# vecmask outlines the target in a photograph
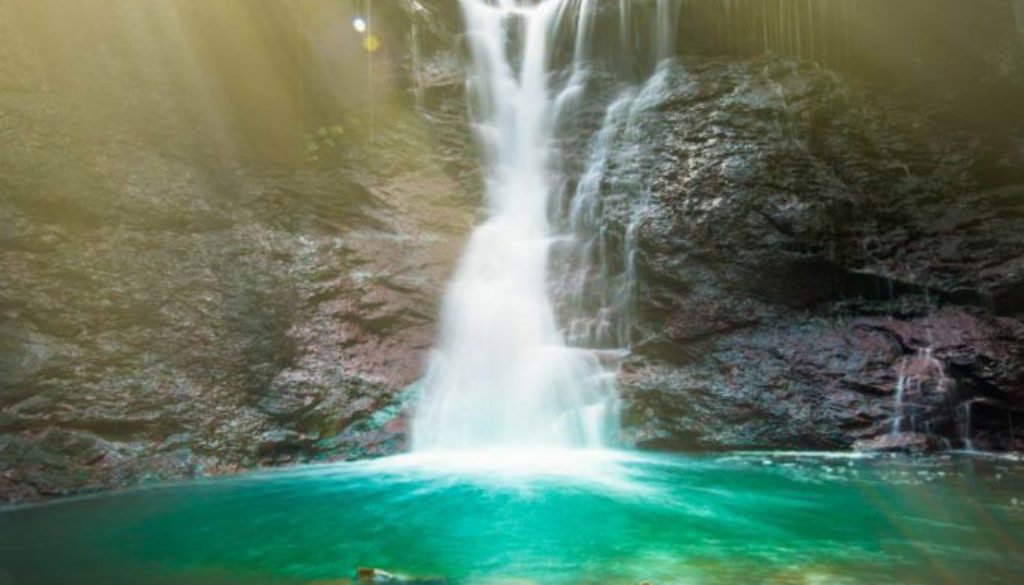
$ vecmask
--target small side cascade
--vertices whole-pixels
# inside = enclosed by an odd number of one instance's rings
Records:
[[[412,91],[416,108],[421,110],[424,100],[423,65],[420,31],[415,19],[411,25],[410,29],[409,48],[410,66],[412,86]]]
[[[575,188],[565,194],[567,213],[561,222],[571,241],[568,252],[561,260],[561,272],[566,275],[566,290],[562,297],[565,312],[568,316],[568,339],[573,346],[628,351],[633,318],[632,304],[635,293],[637,234],[648,209],[648,193],[606,192],[610,168],[625,169],[634,164],[643,142],[643,134],[638,124],[642,114],[655,106],[662,97],[670,71],[671,59],[660,61],[654,74],[638,87],[625,87],[607,108],[601,125],[588,146],[586,164]],[[618,199],[630,199],[623,234],[610,233],[609,211]]]
[[[926,400],[928,394],[949,395],[953,389],[953,381],[946,373],[944,364],[934,356],[932,347],[918,349],[915,354],[902,361],[895,390],[891,435],[897,435],[904,432],[919,432],[919,414],[930,408]]]
[[[619,0],[619,33],[620,37],[619,41],[621,46],[625,49],[630,48],[632,41],[632,0]]]
[[[654,41],[653,62],[659,63],[674,56],[677,49],[678,29],[680,18],[681,3],[677,0],[657,0],[653,36]]]
[[[986,397],[974,395],[958,395],[955,380],[947,372],[945,364],[935,356],[932,347],[918,348],[914,354],[903,359],[899,366],[899,373],[894,392],[892,421],[889,436],[894,437],[907,433],[923,433],[944,443],[947,449],[960,448],[968,452],[978,452],[976,441],[976,407],[998,405]]]
[[[972,429],[972,409],[976,400],[972,399],[966,401],[959,406],[962,411],[962,415],[960,423],[960,436],[965,450],[972,452],[976,451],[972,438],[973,434]]]
[[[904,406],[904,401],[907,379],[905,374],[901,373],[897,381],[896,390],[894,401],[891,435],[896,435],[900,433],[902,429]]]
[[[1014,0],[1013,8],[1017,29],[1019,36],[1019,40],[1024,44],[1024,0]]]

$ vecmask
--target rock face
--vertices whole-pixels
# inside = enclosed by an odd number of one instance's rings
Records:
[[[991,101],[950,91],[926,96],[856,84],[810,66],[770,59],[738,61],[682,59],[673,70],[664,95],[640,123],[646,141],[635,164],[607,177],[607,193],[633,193],[627,198],[609,196],[608,230],[626,230],[614,206],[632,206],[642,195],[648,202],[638,227],[635,351],[623,374],[630,432],[638,446],[669,449],[728,448],[841,448],[892,432],[895,417],[903,417],[899,430],[936,435],[934,440],[913,443],[1007,449],[1021,446],[1015,431],[1024,415],[1024,346],[1022,312],[1024,265],[1024,92],[1015,78],[982,78]],[[998,107],[1006,123],[997,127],[967,114]],[[895,395],[905,388],[902,407]]]
[[[445,80],[416,88],[437,106],[430,119],[417,113],[405,61],[407,20],[378,15],[379,48],[371,58],[358,40],[321,34],[324,28],[350,26],[345,7],[333,2],[308,3],[310,27],[283,27],[283,42],[252,24],[280,3],[217,3],[161,1],[150,4],[105,0],[106,7],[67,19],[51,19],[59,3],[2,2],[4,73],[0,96],[0,131],[5,147],[0,158],[0,246],[0,499],[13,501],[270,464],[393,453],[404,445],[404,403],[431,343],[439,299],[466,231],[475,221],[475,187],[463,155],[452,154],[469,143],[461,117],[462,87]],[[281,55],[305,60],[308,77],[292,79],[292,65]],[[151,29],[176,17],[183,31]],[[215,44],[225,34],[238,35],[229,48]],[[193,51],[200,66],[194,71],[182,51]],[[110,51],[83,51],[93,41]],[[345,76],[360,92],[335,83]]]

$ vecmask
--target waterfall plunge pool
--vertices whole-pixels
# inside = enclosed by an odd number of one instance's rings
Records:
[[[693,456],[655,456],[603,451],[545,452],[515,451],[403,456],[367,462],[310,466],[137,490],[0,512],[0,584],[323,585],[355,582],[356,567],[368,566],[448,584],[746,584],[1016,584],[1024,573],[1024,465],[1019,460],[956,454],[932,458],[862,457],[848,454],[752,453]]]

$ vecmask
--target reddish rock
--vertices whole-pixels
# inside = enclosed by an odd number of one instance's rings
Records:
[[[901,453],[916,454],[930,453],[948,448],[948,444],[939,438],[934,436],[921,433],[902,433],[883,435],[872,439],[857,441],[853,446],[854,450],[862,452]]]

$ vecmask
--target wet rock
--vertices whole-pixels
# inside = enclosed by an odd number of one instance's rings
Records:
[[[889,434],[896,416],[895,395],[901,377],[914,376],[919,383],[908,399],[908,430],[939,436],[958,448],[982,434],[991,448],[1013,448],[1024,411],[1024,324],[1018,307],[1024,204],[1013,176],[1024,170],[1023,153],[1007,154],[999,147],[1023,131],[1019,123],[998,130],[968,121],[965,102],[953,95],[936,112],[923,109],[915,95],[880,89],[806,65],[774,59],[753,60],[682,59],[677,63],[659,103],[636,117],[642,141],[604,177],[602,206],[610,249],[618,249],[630,221],[636,228],[636,309],[632,355],[622,374],[627,439],[642,447],[664,449],[749,448],[848,448],[855,442]],[[993,159],[1014,172],[996,177],[986,170]],[[968,413],[968,403],[981,399],[995,406]],[[937,362],[926,364],[916,356],[929,349]],[[992,91],[1021,94],[1020,87],[1002,85]]]
[[[269,462],[285,462],[289,461],[298,454],[309,451],[313,441],[310,437],[297,432],[279,429],[274,429],[261,434],[258,440],[257,449],[257,455],[263,460]]]
[[[47,33],[54,2],[44,0],[7,19],[0,4],[0,138],[12,146],[0,154],[0,275],[0,503],[295,462],[386,455],[405,446],[405,389],[415,380],[432,341],[441,293],[477,209],[462,95],[441,74],[432,78],[421,105],[413,100],[407,42],[413,3],[389,3],[374,14],[381,45],[369,73],[362,45],[340,45],[331,30],[351,26],[350,7],[325,0],[303,4],[314,26],[299,27],[295,12],[280,13],[270,4],[237,3],[232,31],[269,19],[281,26],[244,49],[262,80],[221,71],[232,59],[208,34],[227,24],[200,1],[179,15],[205,72],[188,79],[166,56],[185,53],[167,46],[183,40],[140,34],[165,8],[116,0],[101,0],[94,14],[118,14],[112,19],[83,14],[67,19],[60,47],[37,47],[32,36],[3,24],[18,21]],[[443,62],[451,20],[439,19],[418,29],[424,63]],[[304,156],[303,132],[336,125],[344,129],[335,144],[320,143],[317,161]],[[101,38],[110,53],[83,50]],[[450,8],[421,1],[433,13]],[[296,72],[293,57],[309,65]]]
[[[356,577],[359,584],[373,585],[380,584],[398,584],[421,585],[446,585],[448,581],[438,578],[427,578],[415,577],[393,574],[383,570],[374,568],[363,567],[356,570]]]
[[[853,446],[854,450],[862,452],[902,453],[913,454],[921,454],[934,452],[947,448],[947,444],[940,437],[915,432],[884,435],[866,440],[857,441]]]

